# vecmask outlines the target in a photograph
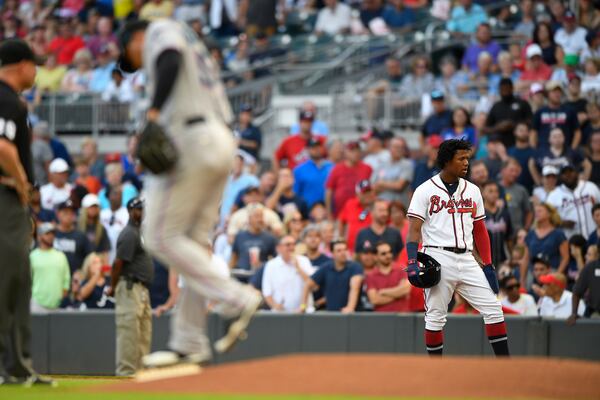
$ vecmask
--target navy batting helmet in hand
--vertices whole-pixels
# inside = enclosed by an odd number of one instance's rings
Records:
[[[418,251],[417,256],[417,260],[420,265],[418,273],[409,273],[408,276],[409,281],[413,286],[421,288],[430,288],[438,284],[441,278],[441,264],[430,255]]]

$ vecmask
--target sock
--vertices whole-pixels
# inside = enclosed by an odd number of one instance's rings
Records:
[[[505,322],[499,322],[501,323],[489,324],[485,325],[487,335],[490,343],[496,356],[509,356],[508,342]]]
[[[441,356],[443,351],[443,330],[438,331],[434,331],[426,329],[425,332],[425,342],[428,354],[431,355],[437,355]]]

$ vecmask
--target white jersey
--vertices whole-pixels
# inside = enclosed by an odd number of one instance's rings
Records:
[[[562,220],[566,220],[575,222],[574,229],[564,229],[567,239],[576,234],[582,234],[586,240],[596,227],[592,217],[592,209],[593,205],[600,201],[600,189],[592,182],[580,180],[574,191],[571,190],[563,184],[552,191],[545,201],[556,208]]]
[[[233,118],[229,103],[223,86],[220,79],[218,67],[204,44],[192,30],[184,24],[168,19],[160,19],[150,24],[146,32],[143,55],[143,62],[147,79],[147,89],[149,97],[154,94],[157,78],[156,64],[159,56],[166,50],[172,49],[181,52],[183,64],[180,68],[179,74],[172,90],[161,111],[161,122],[172,135],[181,133],[175,127],[184,125],[203,118],[207,121],[221,121],[225,124],[231,123]]]
[[[424,246],[430,246],[464,248],[473,251],[473,228],[474,222],[485,218],[485,212],[482,197],[478,187],[465,179],[459,178],[458,187],[454,194],[450,196],[443,182],[438,174],[422,184],[415,190],[407,213],[409,217],[417,218],[423,221],[422,230],[422,242]]]

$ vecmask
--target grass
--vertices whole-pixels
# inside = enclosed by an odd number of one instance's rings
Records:
[[[38,387],[29,388],[17,387],[0,387],[0,400],[157,400],[161,399],[176,400],[299,400],[360,400],[390,400],[390,397],[363,397],[335,396],[275,395],[271,396],[259,395],[232,395],[200,394],[146,393],[94,393],[90,391],[81,391],[86,386],[94,385],[96,386],[109,383],[115,383],[116,379],[88,378],[58,378],[58,388]],[[428,397],[396,397],[393,399],[406,400],[433,400],[442,398]]]

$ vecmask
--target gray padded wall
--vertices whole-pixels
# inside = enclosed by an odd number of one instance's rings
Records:
[[[425,354],[424,341],[424,323],[422,314],[380,314],[370,313],[345,315],[337,313],[321,313],[309,315],[289,314],[262,312],[254,319],[248,329],[248,339],[239,343],[231,352],[225,355],[215,355],[214,362],[220,363],[293,353],[345,352],[376,353],[410,353]],[[32,352],[36,369],[42,373],[94,375],[113,375],[115,366],[115,331],[114,314],[109,311],[62,312],[32,316]],[[564,321],[508,316],[507,326],[511,351],[513,355],[552,356],[600,360],[600,348],[597,344],[600,333],[600,321],[580,320],[575,327],[567,327]],[[450,355],[492,355],[486,336],[481,316],[450,315],[444,331],[445,339],[444,353]],[[167,345],[170,317],[167,315],[153,320],[152,350],[165,349]],[[213,343],[226,332],[227,322],[212,313],[208,319],[207,334]]]

